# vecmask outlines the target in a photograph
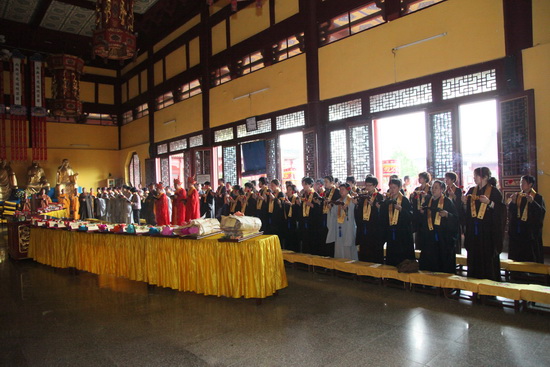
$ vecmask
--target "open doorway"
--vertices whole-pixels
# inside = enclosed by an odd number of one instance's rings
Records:
[[[465,190],[474,185],[473,175],[473,171],[476,167],[485,166],[490,169],[494,177],[499,177],[498,166],[497,113],[497,106],[496,99],[468,104],[464,104],[459,107],[459,113],[460,135],[462,158],[462,170],[463,174],[462,181]]]
[[[426,171],[427,167],[426,122],[425,112],[416,112],[412,113],[384,118],[373,121],[375,157],[375,171],[381,187],[384,191],[388,189],[388,182],[391,175],[396,174],[402,179],[406,176],[410,177],[412,187],[416,186],[418,173]]]
[[[279,138],[281,171],[282,185],[287,181],[292,181],[293,184],[300,186],[301,180],[305,175],[304,166],[304,155],[303,132],[297,132],[280,135]]]

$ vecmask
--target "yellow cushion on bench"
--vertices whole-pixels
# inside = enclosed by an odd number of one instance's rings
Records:
[[[532,262],[510,262],[506,268],[508,271],[512,271],[525,272],[539,274],[546,274],[544,275],[550,274],[550,269],[549,265]]]
[[[524,284],[518,284],[502,282],[498,282],[490,280],[484,280],[479,283],[479,295],[485,295],[498,296],[514,300],[521,300],[521,290],[526,288]]]
[[[546,286],[538,285],[534,284],[524,285],[524,288],[520,290],[521,295],[521,299],[527,301],[548,304],[550,304],[550,287]]]

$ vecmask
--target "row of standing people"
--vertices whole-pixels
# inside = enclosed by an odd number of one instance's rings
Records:
[[[504,200],[488,167],[479,167],[474,172],[475,185],[465,194],[456,184],[456,173],[446,173],[445,181],[433,180],[427,172],[419,174],[419,186],[409,195],[404,191],[400,178],[390,178],[388,193],[377,191],[378,180],[370,175],[365,178],[365,188],[358,190],[352,177],[337,186],[331,175],[324,178],[324,186],[308,177],[303,179],[301,191],[289,182],[284,193],[278,180],[267,181],[265,177],[259,179],[259,189],[252,183],[234,186],[229,190],[221,179],[215,195],[219,216],[241,211],[246,215],[259,217],[262,221],[262,229],[265,233],[279,235],[286,249],[314,254],[396,265],[405,260],[415,260],[415,247],[420,251],[420,269],[454,273],[456,266],[456,253],[460,253],[462,233],[468,256],[468,275],[477,278],[499,279],[499,259],[504,239],[507,205],[509,209],[509,257],[518,261],[542,261],[542,224],[545,212],[544,200],[533,189],[536,180],[530,176],[524,176],[521,181],[521,191]]]

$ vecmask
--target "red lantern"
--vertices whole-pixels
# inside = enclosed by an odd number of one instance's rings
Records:
[[[105,59],[120,60],[126,60],[132,58],[136,53],[136,37],[133,32],[134,20],[133,8],[134,0],[97,0],[96,9],[96,28],[93,34],[93,54]]]
[[[48,58],[48,67],[51,71],[53,76],[52,81],[52,98],[51,111],[54,116],[75,117],[79,117],[82,113],[82,104],[80,100],[80,91],[79,84],[84,65],[84,61],[78,57],[64,54],[52,55]]]

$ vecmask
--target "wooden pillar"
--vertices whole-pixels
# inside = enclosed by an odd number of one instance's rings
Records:
[[[155,142],[155,118],[156,104],[154,92],[154,75],[153,50],[152,45],[147,50],[148,56],[146,61],[147,65],[147,95],[149,126],[149,157],[152,158],[156,157]]]
[[[318,177],[324,176],[328,167],[328,141],[326,129],[326,116],[323,115],[320,102],[319,62],[319,42],[317,18],[318,8],[318,1],[300,0],[300,12],[302,15],[305,26],[304,35],[305,44],[306,64],[307,102],[307,125],[315,128],[317,135],[317,158],[318,156],[316,171]]]
[[[203,142],[205,147],[210,147],[212,144],[210,125],[210,66],[211,49],[212,45],[209,8],[206,2],[203,2],[201,10],[200,31],[199,41],[200,43],[200,66],[201,70],[202,108],[203,130]]]

